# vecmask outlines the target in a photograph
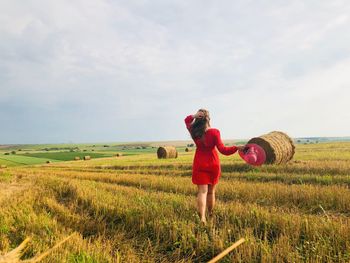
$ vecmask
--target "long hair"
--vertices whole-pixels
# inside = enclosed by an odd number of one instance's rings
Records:
[[[194,139],[201,139],[203,136],[207,127],[210,127],[210,120],[209,111],[205,109],[199,109],[198,111],[202,112],[204,117],[198,118],[197,117],[191,127],[191,137]]]

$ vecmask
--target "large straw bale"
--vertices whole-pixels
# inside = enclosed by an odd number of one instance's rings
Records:
[[[175,147],[173,146],[167,146],[163,147],[159,147],[157,151],[157,155],[159,159],[176,158],[178,157],[178,153]]]
[[[294,155],[295,151],[295,147],[292,139],[286,134],[282,132],[278,131],[274,131],[267,134],[257,137],[251,139],[247,142],[257,144],[262,147],[265,151],[266,155],[266,160],[265,164],[282,164],[286,163],[292,159]]]

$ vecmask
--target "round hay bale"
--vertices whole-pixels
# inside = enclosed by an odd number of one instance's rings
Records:
[[[163,147],[159,147],[157,151],[157,155],[159,159],[176,158],[178,157],[178,153],[175,147],[173,146],[167,146]]]
[[[84,156],[84,160],[91,160],[91,157],[89,156]]]
[[[50,164],[52,162],[48,160],[48,161],[45,162],[48,164]]]
[[[76,160],[80,160],[80,158],[81,157],[77,156],[73,159]]]
[[[185,152],[189,152],[190,151],[189,148],[186,147],[185,150]]]
[[[123,155],[121,153],[117,153],[116,155],[115,153],[115,157],[119,157]]]
[[[262,147],[265,151],[266,155],[266,159],[265,164],[282,164],[286,163],[292,159],[294,155],[295,151],[295,147],[292,139],[286,134],[282,132],[278,131],[274,131],[267,134],[257,137],[251,139],[247,142],[257,144]]]
[[[0,168],[7,168],[7,165],[0,165]]]

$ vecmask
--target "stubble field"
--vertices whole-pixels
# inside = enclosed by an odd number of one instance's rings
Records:
[[[154,153],[71,162],[52,163],[44,165],[20,166],[0,170],[0,255],[19,245],[28,235],[33,239],[23,258],[29,258],[47,249],[74,231],[78,234],[48,257],[44,262],[205,262],[243,236],[247,241],[220,262],[350,262],[350,143],[324,143],[308,145],[297,145],[295,159],[286,165],[253,168],[246,165],[236,156],[221,156],[222,175],[217,192],[218,201],[214,218],[205,226],[201,226],[195,208],[196,187],[191,184],[191,166],[194,152],[179,152],[179,159],[158,160]]]

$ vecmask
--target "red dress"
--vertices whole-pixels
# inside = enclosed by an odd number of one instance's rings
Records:
[[[225,147],[221,139],[220,132],[218,129],[210,128],[205,132],[204,139],[195,139],[196,149],[195,156],[193,161],[192,174],[192,180],[193,184],[201,185],[210,184],[214,185],[218,183],[219,178],[221,174],[221,170],[219,157],[215,147],[219,150],[219,152],[225,155],[229,155],[233,154],[237,151],[237,147],[234,146],[230,147]],[[185,118],[186,127],[190,131],[191,129],[191,124],[194,118],[190,115]]]

